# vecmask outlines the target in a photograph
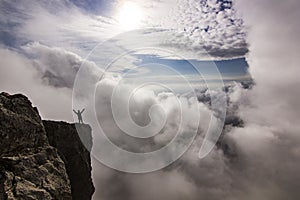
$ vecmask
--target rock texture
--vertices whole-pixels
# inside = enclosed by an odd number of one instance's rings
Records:
[[[10,95],[6,93],[1,93],[0,96],[0,200],[28,200],[41,199],[46,200],[50,199],[63,200],[73,199],[77,200],[87,200],[91,198],[94,191],[94,187],[91,178],[91,164],[89,151],[84,148],[74,126],[76,126],[87,135],[86,140],[87,146],[91,149],[92,145],[91,130],[88,125],[78,125],[61,122],[42,121],[36,108],[32,107],[31,103],[26,96],[20,94],[14,95]],[[45,127],[48,132],[45,131]]]
[[[70,124],[63,122],[43,121],[49,142],[52,146],[58,149],[59,154],[65,163],[68,175],[70,180],[73,200],[86,200],[91,199],[94,192],[94,188],[91,177],[91,163],[90,154],[87,149],[91,150],[92,144],[91,129],[89,125],[79,124]],[[82,139],[87,148],[81,143]],[[81,140],[78,134],[79,131]]]
[[[36,199],[71,199],[71,190],[68,176],[66,172],[64,163],[58,154],[57,150],[49,145],[42,121],[38,113],[37,109],[32,107],[30,101],[24,96],[19,94],[15,95],[9,95],[6,93],[1,93],[0,96],[0,199],[6,199],[10,200],[19,199],[29,200]]]

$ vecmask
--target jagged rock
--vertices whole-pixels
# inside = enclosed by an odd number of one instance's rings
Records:
[[[0,93],[0,136],[1,140],[0,145],[0,155],[2,156],[7,155],[5,156],[13,155],[17,152],[22,152],[47,145],[47,139],[42,122],[38,113],[37,109],[32,107],[30,102],[27,97],[19,94],[15,95],[10,95],[6,93]]]
[[[66,165],[67,172],[70,180],[73,200],[84,200],[91,199],[95,189],[94,188],[91,177],[91,166],[90,151],[92,147],[92,142],[91,129],[89,125],[81,124],[70,124],[63,122],[43,121],[49,142],[53,147],[57,148],[61,157],[64,161]],[[77,132],[77,128],[81,134],[82,132],[81,139]],[[85,143],[86,147],[82,144]],[[85,141],[82,143],[81,140]]]
[[[1,166],[2,164],[5,179],[4,182],[4,190],[6,193],[8,199],[71,199],[70,194],[70,189],[69,184],[68,177],[65,170],[64,164],[58,155],[56,150],[52,146],[47,148],[39,149],[31,154],[20,155],[11,157],[2,157],[0,160]]]
[[[58,154],[57,150],[49,145],[42,121],[36,108],[33,108],[28,98],[20,94],[14,95],[10,95],[6,93],[1,93],[0,96],[0,200],[16,200],[22,199],[26,200],[43,199],[47,200],[54,199],[72,199],[70,184],[64,163]]]

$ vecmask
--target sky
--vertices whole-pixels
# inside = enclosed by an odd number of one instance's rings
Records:
[[[73,108],[87,108],[82,118],[93,127],[94,144],[92,154],[93,179],[96,190],[93,199],[107,200],[122,199],[165,200],[188,199],[265,200],[298,199],[300,180],[298,173],[300,164],[299,87],[299,13],[300,3],[296,0],[251,0],[150,0],[80,0],[26,1],[0,0],[0,90],[12,93],[24,93],[37,106],[43,119],[62,120],[72,122],[77,119],[72,113]],[[245,86],[247,81],[255,84]]]

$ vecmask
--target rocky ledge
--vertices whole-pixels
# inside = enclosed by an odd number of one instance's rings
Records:
[[[1,93],[0,96],[0,200],[11,200],[22,199],[26,200],[43,199],[47,200],[54,199],[64,199],[86,200],[91,199],[94,192],[94,188],[91,176],[91,166],[90,153],[83,145],[77,133],[76,127],[84,131],[86,141],[84,142],[90,151],[92,144],[91,129],[88,125],[70,124],[64,122],[42,121],[38,111],[25,96],[20,94],[12,95],[5,93]]]
[[[91,165],[90,152],[92,145],[91,129],[89,125],[79,124],[70,124],[65,122],[43,121],[43,122],[50,145],[54,147],[58,150],[59,154],[63,161],[64,161],[67,173],[69,176],[70,181],[73,200],[86,200],[91,199],[94,192],[94,187],[92,183],[91,172]],[[82,135],[81,139],[77,132],[77,128]],[[85,147],[81,141],[84,141]]]

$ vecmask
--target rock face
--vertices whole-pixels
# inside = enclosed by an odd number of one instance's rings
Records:
[[[10,95],[6,93],[1,93],[0,96],[0,200],[16,200],[22,199],[26,200],[43,199],[47,200],[54,199],[60,200],[77,199],[91,199],[94,189],[91,177],[91,171],[90,154],[83,146],[76,132],[75,125],[61,122],[54,122],[46,121],[43,123],[36,108],[33,108],[30,101],[24,96],[20,94],[14,95]],[[89,126],[85,125],[79,125],[89,134],[91,147],[91,130]],[[46,127],[47,133],[44,126]]]
[[[91,177],[91,161],[89,152],[82,143],[77,132],[76,128],[83,134],[82,138],[87,147],[91,151],[92,144],[91,129],[89,125],[79,124],[70,124],[63,122],[43,121],[47,135],[50,145],[58,149],[59,154],[65,163],[67,172],[70,180],[73,200],[84,200],[91,199],[95,189],[94,188]]]
[[[31,106],[31,102],[23,95],[9,95],[1,92],[0,97],[0,183],[0,199],[7,199],[11,200],[18,199],[71,199],[71,190],[68,176],[66,172],[64,163],[58,154],[57,150],[49,145],[43,125],[37,110]]]

